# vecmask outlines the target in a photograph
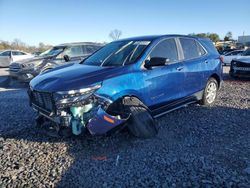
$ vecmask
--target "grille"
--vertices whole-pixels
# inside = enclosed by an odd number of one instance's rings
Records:
[[[20,64],[16,63],[12,63],[11,65],[10,63],[9,70],[13,72],[17,72],[21,69]]]
[[[46,110],[47,111],[52,112],[53,110],[53,98],[51,93],[41,92],[36,91],[32,91],[30,92],[31,102],[41,108]]]
[[[236,66],[239,67],[250,67],[250,63],[245,63],[236,61]]]
[[[234,70],[245,71],[250,71],[250,67],[234,67]]]

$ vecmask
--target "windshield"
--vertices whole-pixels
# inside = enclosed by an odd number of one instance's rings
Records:
[[[108,44],[104,47],[95,53],[84,61],[83,64],[87,65],[102,66],[121,66],[125,64],[130,64],[135,62],[142,53],[146,47],[150,44],[151,41],[116,41],[118,42],[113,42]]]
[[[44,52],[39,55],[40,56],[44,57],[45,56],[55,56],[62,52],[65,48],[64,46],[59,46],[61,47],[54,47]]]
[[[250,48],[246,50],[241,54],[244,56],[250,56]]]

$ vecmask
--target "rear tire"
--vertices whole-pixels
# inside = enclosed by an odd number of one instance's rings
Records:
[[[218,87],[218,83],[216,79],[212,78],[210,78],[207,83],[205,90],[204,90],[202,99],[200,100],[200,104],[203,105],[209,105],[209,106],[213,105],[216,99],[217,95]]]
[[[151,138],[157,135],[158,132],[156,126],[155,127],[155,122],[151,115],[146,108],[140,105],[132,105],[128,107],[131,113],[131,116],[129,122],[128,127],[130,131],[134,136],[142,138]]]

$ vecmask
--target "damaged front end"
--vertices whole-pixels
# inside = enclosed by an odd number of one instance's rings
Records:
[[[122,124],[129,118],[129,113],[123,112],[119,109],[114,109],[117,105],[111,100],[106,97],[95,94],[95,92],[101,87],[101,83],[93,86],[79,90],[75,90],[52,93],[44,92],[37,91],[31,88],[28,91],[30,99],[30,105],[38,112],[39,116],[37,123],[41,124],[44,123],[44,119],[49,120],[54,123],[52,123],[54,127],[58,132],[61,130],[66,128],[71,130],[74,135],[79,135],[87,130],[93,135],[99,135],[104,134],[108,132]]]

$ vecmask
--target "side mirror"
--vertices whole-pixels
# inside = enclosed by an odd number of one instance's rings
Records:
[[[149,68],[156,66],[163,66],[170,62],[171,61],[167,58],[158,57],[154,57],[152,58],[148,61],[146,61],[144,67],[148,69]]]
[[[63,57],[65,61],[66,62],[70,61],[70,57],[68,55],[64,55]]]

